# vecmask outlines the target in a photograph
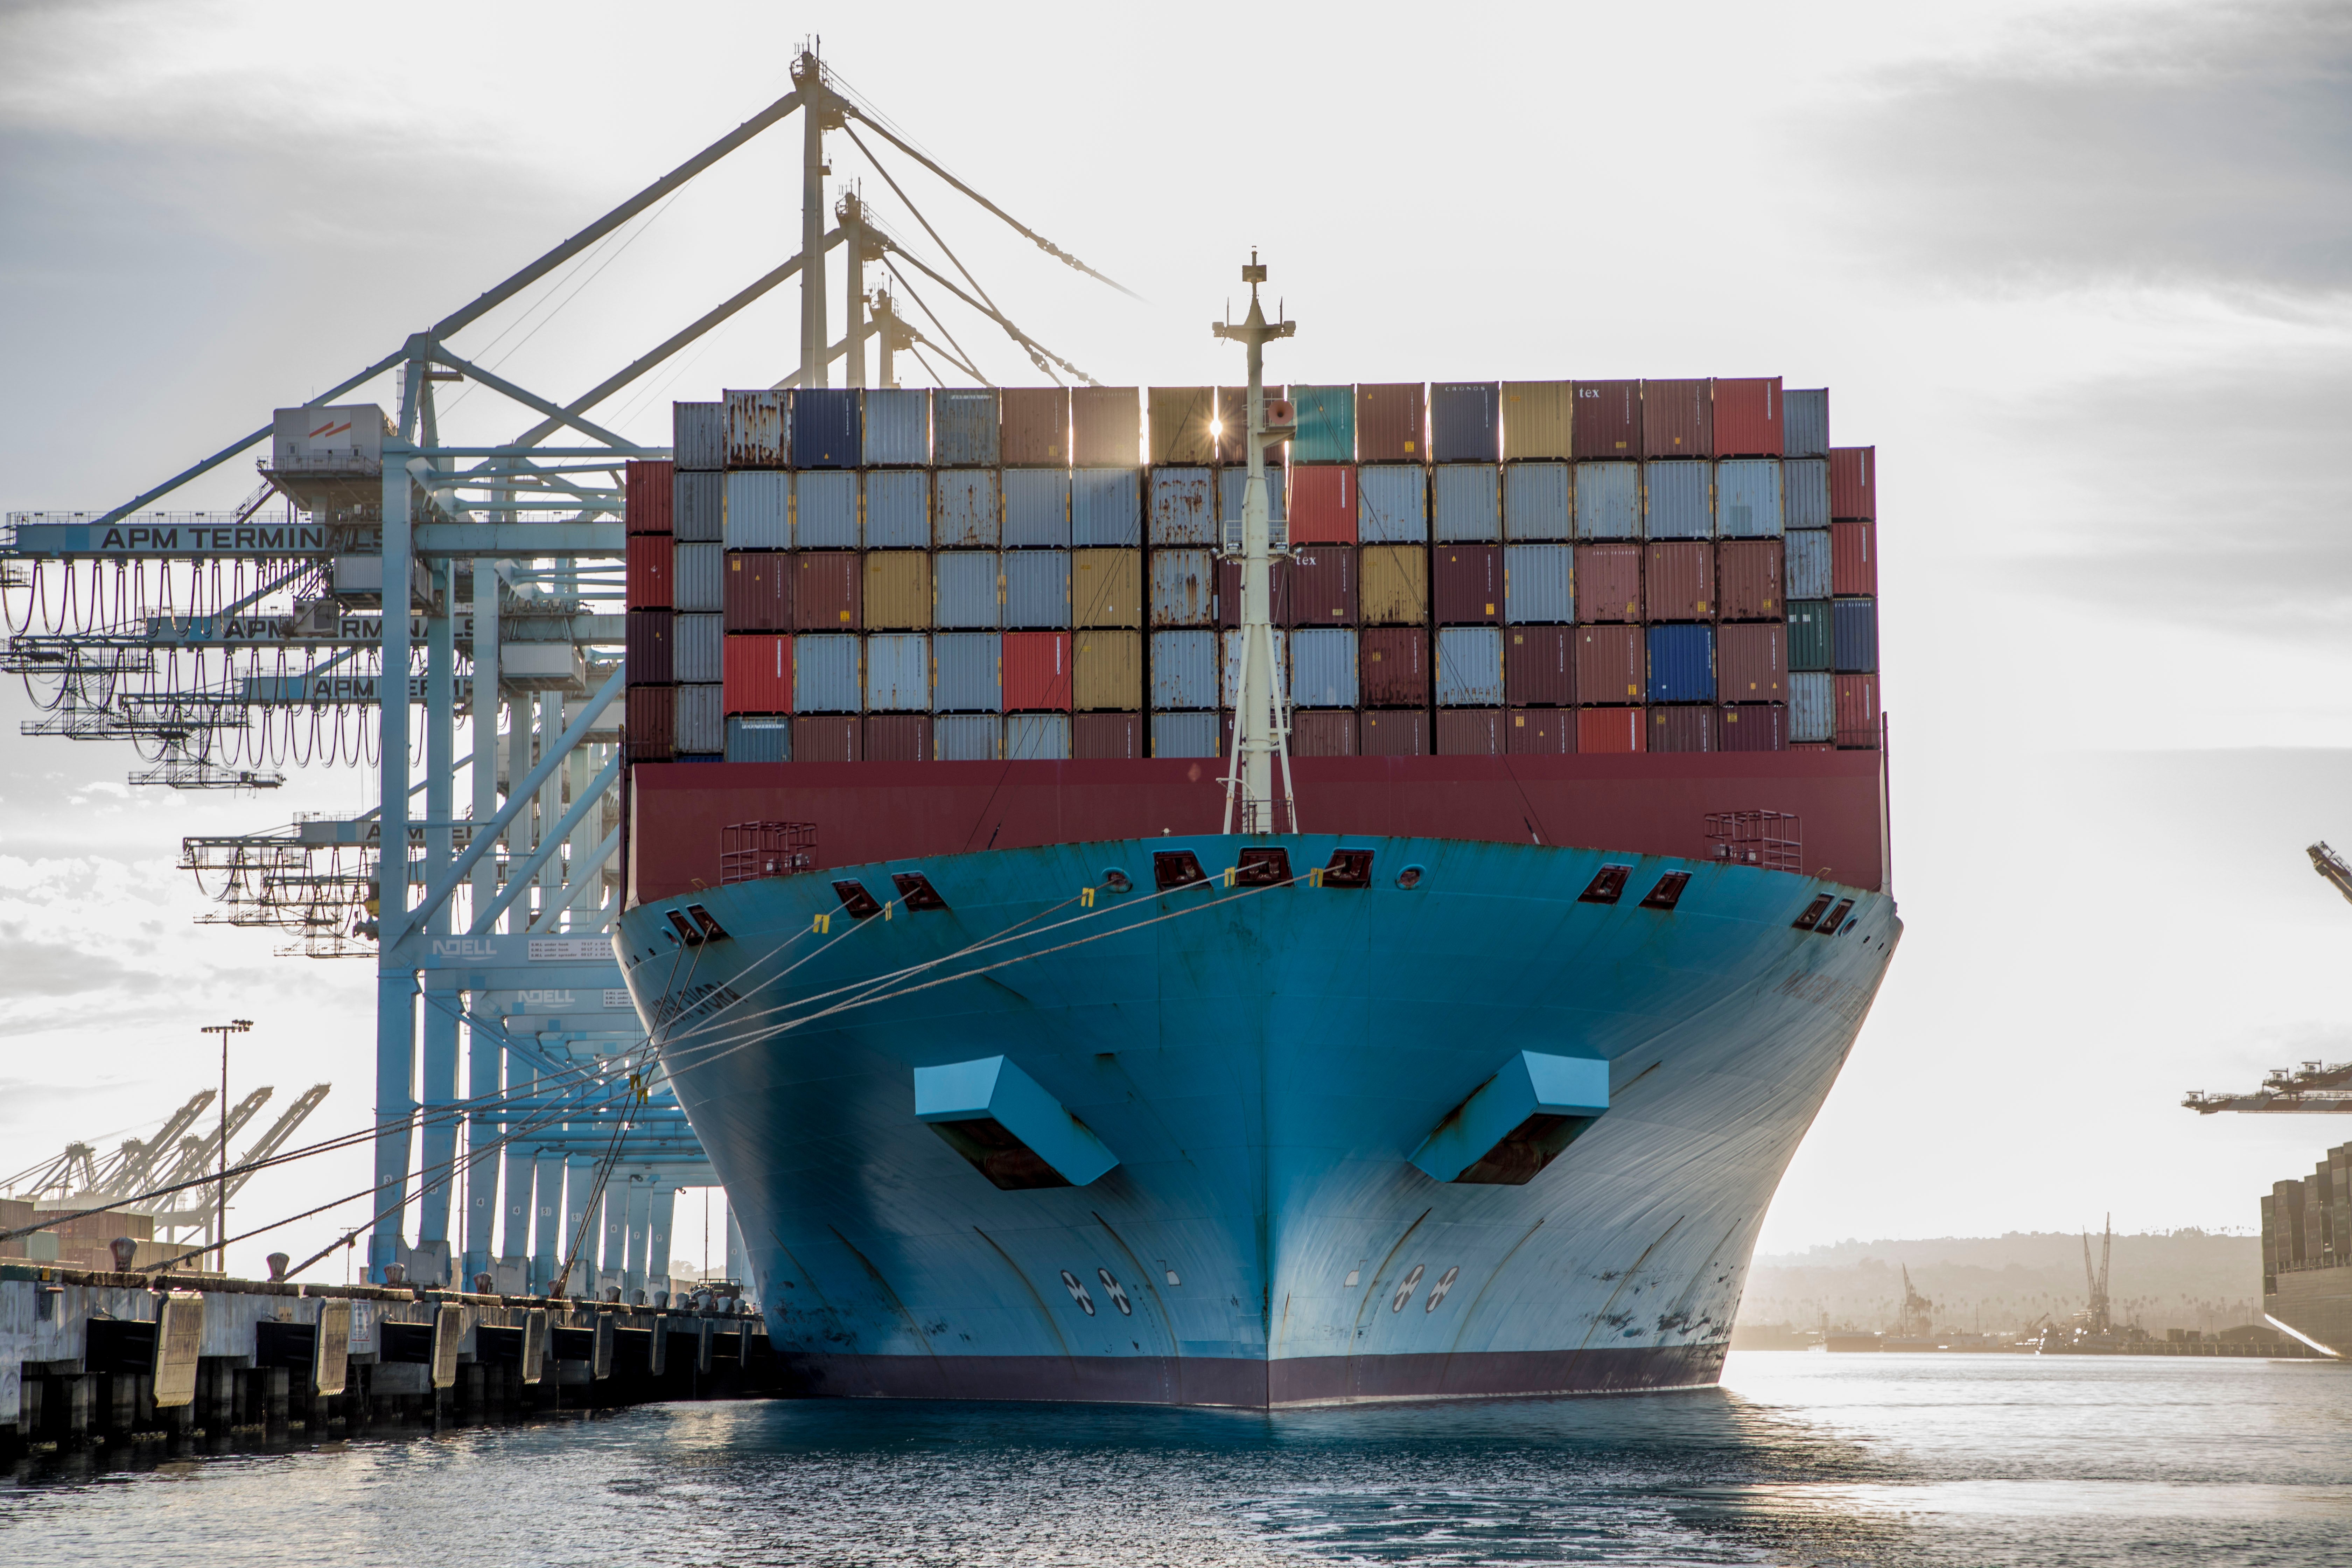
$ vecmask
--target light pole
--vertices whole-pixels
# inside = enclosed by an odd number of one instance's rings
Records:
[[[200,1032],[218,1034],[221,1039],[221,1070],[219,1136],[219,1182],[216,1190],[215,1265],[218,1271],[226,1276],[226,1169],[229,1140],[227,1067],[228,1061],[228,1038],[231,1034],[248,1032],[252,1026],[251,1020],[236,1019],[224,1025],[200,1026]]]

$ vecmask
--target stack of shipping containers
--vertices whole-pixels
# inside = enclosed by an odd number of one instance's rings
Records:
[[[2305,1268],[2337,1268],[2352,1265],[2352,1142],[2329,1150],[2307,1179],[2277,1182],[2261,1202],[2264,1295],[2278,1294],[2277,1274]]]
[[[632,464],[627,481],[630,752],[635,760],[892,761],[1220,756],[1228,747],[1240,666],[1238,565],[1217,559],[1221,538],[1236,543],[1245,473],[1239,388],[1089,388],[730,392],[723,402],[675,406],[676,464]],[[1290,548],[1273,575],[1277,664],[1294,703],[1292,750],[1299,756],[1607,752],[1877,746],[1874,452],[1828,447],[1827,395],[1760,379],[1299,386],[1296,437],[1268,457],[1274,538]]]

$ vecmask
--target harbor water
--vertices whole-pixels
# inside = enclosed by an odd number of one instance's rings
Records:
[[[2338,1563],[2352,1520],[2352,1381],[2335,1364],[2176,1359],[1734,1352],[1720,1389],[1616,1398],[1319,1409],[1267,1415],[1149,1408],[776,1401],[655,1406],[537,1425],[110,1468],[80,1460],[22,1471],[0,1491],[0,1555],[17,1563],[436,1563],[1103,1564],[1624,1563],[1648,1564],[2315,1564]]]

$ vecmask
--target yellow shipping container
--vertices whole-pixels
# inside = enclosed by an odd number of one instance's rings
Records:
[[[1503,455],[1507,460],[1535,459],[1568,460],[1571,456],[1572,384],[1568,382],[1507,382],[1502,384]]]
[[[1072,552],[1072,603],[1076,628],[1139,628],[1142,624],[1142,552],[1139,549],[1085,548]]]
[[[1208,387],[1151,388],[1148,391],[1149,447],[1151,464],[1205,465],[1213,460],[1216,445],[1210,427],[1214,416],[1213,389]]]
[[[1139,631],[1096,630],[1076,633],[1073,663],[1073,707],[1081,711],[1137,711],[1142,708],[1142,639]]]
[[[928,628],[931,623],[932,595],[931,563],[929,553],[922,551],[880,551],[868,552],[864,561],[863,624],[870,630],[916,630]]]
[[[1425,625],[1429,618],[1428,568],[1427,547],[1416,544],[1363,545],[1360,555],[1359,577],[1362,618],[1365,625]]]

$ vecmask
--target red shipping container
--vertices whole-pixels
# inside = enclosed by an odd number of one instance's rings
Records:
[[[792,630],[793,554],[783,552],[730,552],[726,554],[723,585],[724,626],[729,632]]]
[[[1705,706],[1652,707],[1647,748],[1652,752],[1705,752],[1717,750],[1715,738],[1716,709]]]
[[[674,642],[673,612],[667,610],[631,610],[626,613],[625,626],[625,658],[628,685],[668,685],[674,681]]]
[[[1575,689],[1582,704],[1639,702],[1646,679],[1646,650],[1643,629],[1634,626],[1601,626],[1575,627]]]
[[[1217,461],[1226,466],[1242,467],[1247,463],[1246,436],[1247,421],[1246,387],[1221,387],[1218,392],[1218,413]],[[1285,446],[1278,440],[1270,440],[1265,449],[1265,461],[1269,470],[1278,469],[1284,460]],[[1264,397],[1270,402],[1286,396],[1286,389],[1276,384],[1264,387]]]
[[[1717,590],[1719,615],[1726,620],[1785,620],[1787,613],[1783,581],[1784,544],[1780,539],[1726,541],[1717,545]]]
[[[1643,613],[1642,546],[1633,544],[1593,544],[1575,546],[1573,568],[1577,621],[1583,624],[1641,621]]]
[[[1297,757],[1345,757],[1358,755],[1359,719],[1353,710],[1297,710],[1291,717],[1290,753]]]
[[[675,754],[676,688],[671,686],[646,686],[628,689],[625,697],[626,752],[630,762],[658,762],[670,760]]]
[[[1429,715],[1426,710],[1400,708],[1384,710],[1368,709],[1360,715],[1359,743],[1360,755],[1432,755]]]
[[[1288,537],[1293,545],[1315,543],[1355,543],[1358,522],[1355,469],[1349,465],[1314,465],[1292,468],[1287,508]]]
[[[675,548],[670,535],[634,535],[625,542],[625,602],[628,609],[672,607],[672,570]]]
[[[1787,749],[1795,752],[1832,752],[1838,749],[1833,742],[1790,742]]]
[[[862,721],[856,715],[798,716],[792,721],[792,760],[796,763],[837,762],[860,762]]]
[[[1506,752],[1511,754],[1559,755],[1575,752],[1577,715],[1574,710],[1563,708],[1511,709],[1506,736]]]
[[[1717,637],[1717,689],[1718,700],[1730,702],[1781,702],[1787,699],[1787,632],[1785,624],[1759,622],[1720,626]]]
[[[1001,460],[1007,467],[1069,466],[1070,394],[1066,388],[1006,388],[1000,393]]]
[[[625,467],[624,515],[626,532],[633,535],[672,535],[674,461],[629,460]]]
[[[1360,698],[1368,707],[1410,707],[1427,703],[1430,696],[1430,637],[1426,629],[1409,627],[1365,627],[1359,637]]]
[[[1832,447],[1830,454],[1831,503],[1832,519],[1875,519],[1875,476],[1874,447]]]
[[[1867,521],[1841,521],[1832,524],[1832,592],[1839,597],[1876,595],[1874,522]]]
[[[1618,708],[1587,708],[1577,709],[1577,752],[1591,754],[1634,753],[1644,752],[1646,740],[1643,709],[1638,707]]]
[[[1372,385],[1360,384],[1356,390],[1356,432],[1358,458],[1362,462],[1425,462],[1428,449],[1424,433],[1424,387],[1420,384]]]
[[[1231,628],[1240,626],[1241,596],[1241,562],[1222,558],[1217,564],[1217,622],[1220,626]],[[1287,560],[1273,560],[1269,564],[1270,621],[1276,626],[1291,625],[1294,598],[1294,563]]]
[[[1510,628],[1505,635],[1505,699],[1513,707],[1569,707],[1574,705],[1577,628],[1566,626],[1527,626]]]
[[[793,583],[790,593],[794,631],[848,631],[861,628],[862,577],[859,554],[850,551],[793,552]]]
[[[1715,547],[1710,542],[1692,540],[1654,542],[1645,546],[1643,571],[1644,603],[1651,621],[1693,621],[1713,618],[1715,596],[1713,576]]]
[[[1438,625],[1500,625],[1505,604],[1503,549],[1493,545],[1438,544],[1433,548],[1433,606]]]
[[[1838,748],[1875,750],[1879,747],[1881,731],[1877,676],[1865,674],[1834,676],[1835,743]]]
[[[724,711],[728,714],[788,714],[793,711],[793,682],[792,638],[789,635],[751,634],[725,637],[722,671]]]
[[[1762,378],[1717,378],[1713,384],[1714,451],[1719,457],[1780,457],[1783,452],[1781,377]]]
[[[1665,381],[1645,380],[1642,384],[1643,456],[1656,458],[1713,456],[1711,384],[1705,379]]]
[[[1435,729],[1436,752],[1441,755],[1499,755],[1504,753],[1505,714],[1499,710],[1440,709],[1436,715]]]
[[[1098,711],[1075,714],[1071,720],[1070,755],[1073,760],[1136,760],[1144,756],[1145,717],[1138,712]]]
[[[1071,431],[1070,447],[1073,466],[1133,468],[1142,463],[1142,412],[1139,388],[1084,386],[1072,389],[1070,399]]]
[[[871,762],[927,762],[932,760],[930,715],[924,714],[869,715],[863,720],[860,760]]]
[[[1574,402],[1571,428],[1573,455],[1580,459],[1634,459],[1642,454],[1643,407],[1640,381],[1580,381],[1573,384]]]
[[[1748,704],[1726,707],[1721,710],[1717,729],[1718,749],[1727,752],[1782,751],[1787,749],[1787,708],[1775,704]]]
[[[1031,632],[1004,633],[1002,641],[1001,666],[1003,705],[1007,711],[1069,711],[1072,707],[1071,636],[1068,632]]]
[[[1343,545],[1300,549],[1289,563],[1287,618],[1278,617],[1276,623],[1304,627],[1347,627],[1360,621],[1356,549]]]

